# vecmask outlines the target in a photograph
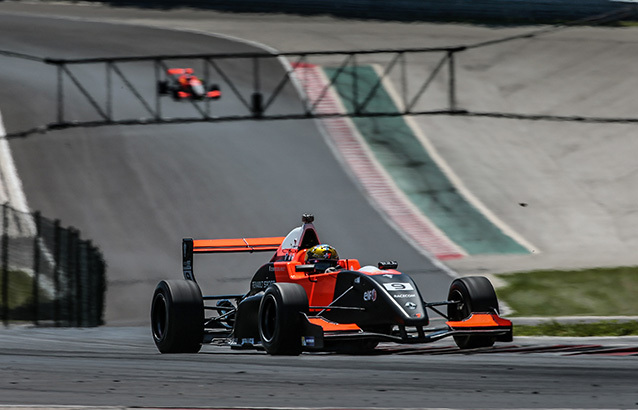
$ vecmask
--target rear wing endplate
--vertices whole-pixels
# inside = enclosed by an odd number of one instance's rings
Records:
[[[183,272],[185,279],[196,281],[193,272],[193,257],[194,253],[227,253],[246,252],[250,253],[257,252],[276,251],[284,240],[284,237],[263,237],[259,238],[212,239],[214,240],[185,238],[184,237],[182,246],[183,258]]]

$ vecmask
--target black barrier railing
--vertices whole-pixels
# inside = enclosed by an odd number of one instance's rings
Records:
[[[39,58],[35,56],[0,50],[0,55],[44,63],[56,67],[51,79],[55,85],[52,120],[46,124],[38,124],[29,130],[9,132],[7,139],[55,129],[111,125],[158,124],[252,120],[273,120],[342,117],[368,117],[418,115],[442,115],[534,120],[568,121],[600,123],[638,123],[638,117],[609,117],[590,115],[555,115],[547,113],[480,111],[464,107],[461,102],[456,61],[462,53],[479,48],[544,35],[578,24],[602,24],[636,14],[636,7],[631,6],[575,22],[548,27],[522,34],[470,45],[453,47],[280,53],[243,53],[164,55],[135,57],[70,59]],[[172,98],[161,91],[160,83],[169,79],[168,68],[191,67],[201,78],[206,86],[219,85],[223,94],[220,101]],[[393,84],[396,91],[395,104],[378,105],[374,102],[388,84]],[[309,67],[326,68],[312,82],[308,83]],[[345,100],[346,104],[332,104],[332,109],[325,109],[334,92]],[[309,93],[308,87],[316,87]]]
[[[0,316],[5,327],[12,323],[32,323],[36,325],[91,327],[103,324],[104,293],[106,289],[105,262],[99,250],[89,241],[80,239],[80,233],[77,229],[61,227],[59,220],[52,221],[41,216],[39,212],[32,213],[19,211],[6,204],[1,207],[2,215],[2,232],[1,249]]]

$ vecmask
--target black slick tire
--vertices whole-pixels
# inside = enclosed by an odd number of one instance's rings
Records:
[[[303,287],[297,284],[287,283],[275,283],[267,288],[261,301],[259,309],[259,333],[262,345],[268,354],[275,355],[298,355],[302,352],[301,337],[301,313],[308,314],[308,300],[307,295]]]
[[[200,350],[203,339],[204,325],[204,309],[201,291],[197,283],[189,280],[167,280],[159,282],[154,292],[151,309],[151,325],[154,342],[161,353],[196,353]]]
[[[168,93],[168,82],[166,81],[160,81],[158,82],[158,86],[157,88],[158,94],[163,95]]]
[[[453,301],[459,301],[460,303],[448,306],[448,317],[453,321],[460,321],[469,317],[472,312],[483,312],[498,313],[499,310],[497,296],[491,283],[486,277],[472,276],[455,279],[450,286],[448,300]],[[491,336],[477,335],[470,335],[466,336],[454,336],[455,342],[460,349],[467,349],[489,347],[494,344],[495,338]]]

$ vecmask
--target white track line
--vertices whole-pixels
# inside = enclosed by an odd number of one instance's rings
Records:
[[[6,138],[6,133],[1,112],[0,113],[0,201],[2,204],[7,203],[13,208],[28,215],[30,211],[27,203],[22,184],[15,166],[8,141]],[[20,218],[23,223],[17,229],[16,236],[34,236],[36,232],[33,219],[30,217]]]
[[[438,152],[430,140],[416,123],[412,116],[404,116],[402,117],[436,165],[444,174],[464,199],[476,209],[487,219],[504,233],[525,248],[529,253],[539,253],[539,248],[529,242],[503,221],[486,206],[469,190],[443,157]],[[383,77],[383,71],[378,64],[372,64],[373,68],[377,74],[382,80],[383,86],[393,101],[396,107],[402,107],[401,100],[393,85],[387,76]]]
[[[21,222],[17,224],[12,224],[13,229],[9,229],[10,236],[19,237],[35,237],[37,233],[35,222],[30,212],[21,181],[14,163],[3,122],[2,115],[0,111],[0,200],[2,204],[7,203],[11,207],[24,214],[19,218],[16,218]],[[49,250],[43,240],[39,238],[38,243],[46,262],[51,266],[55,265],[54,257]],[[41,277],[40,287],[50,295],[54,295],[54,287],[52,282],[49,278]],[[35,273],[30,269],[20,269],[33,277]]]

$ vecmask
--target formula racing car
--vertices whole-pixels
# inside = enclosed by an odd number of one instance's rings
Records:
[[[165,280],[158,283],[152,299],[151,324],[154,342],[161,353],[194,353],[199,351],[203,343],[222,340],[235,348],[260,348],[273,355],[297,355],[304,351],[364,351],[374,349],[380,341],[407,344],[431,342],[451,335],[460,349],[491,347],[495,341],[512,341],[512,322],[500,317],[497,298],[491,283],[485,277],[464,277],[452,280],[447,300],[438,302],[424,302],[415,283],[409,276],[398,271],[396,261],[383,261],[374,266],[361,266],[359,260],[338,258],[336,249],[320,242],[310,214],[303,214],[301,226],[294,229],[285,237],[222,239],[182,239],[183,280]],[[246,294],[203,296],[194,274],[193,256],[197,254],[229,252],[274,252],[270,260],[257,270]],[[428,309],[445,319],[434,326],[429,322]]]
[[[221,92],[218,86],[215,84],[208,86],[193,74],[193,68],[171,68],[166,70],[167,79],[158,82],[158,94],[163,95],[171,95],[174,100],[191,99],[195,100],[210,99],[217,99],[221,97]]]

